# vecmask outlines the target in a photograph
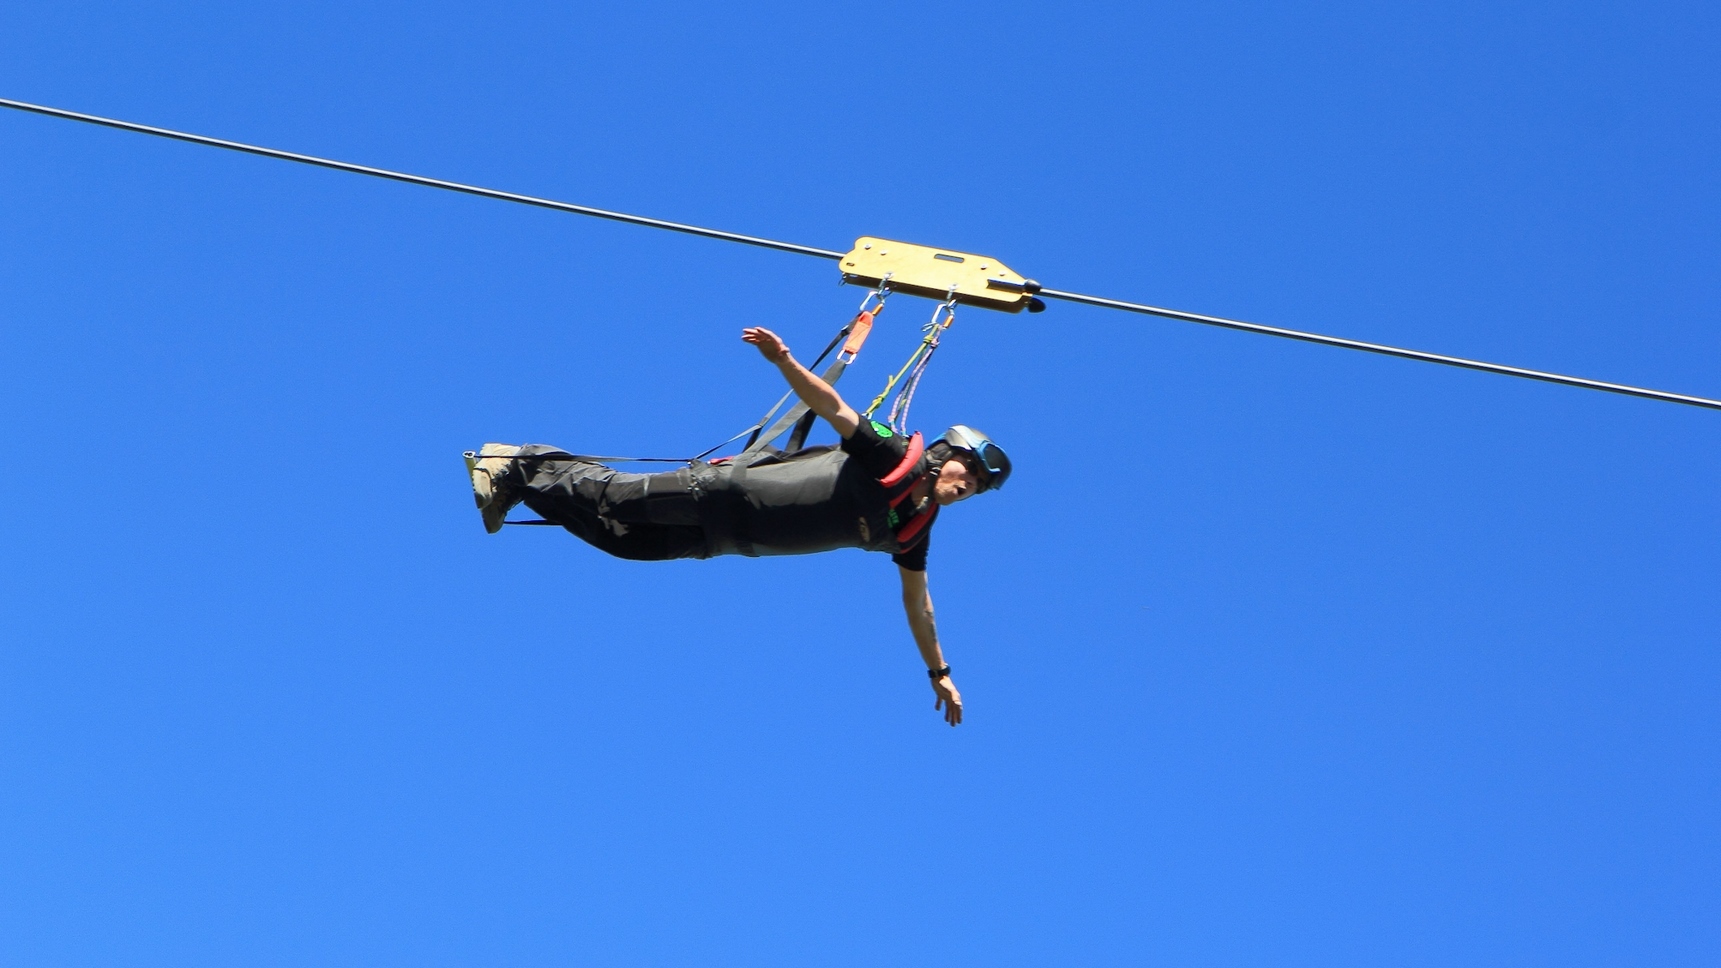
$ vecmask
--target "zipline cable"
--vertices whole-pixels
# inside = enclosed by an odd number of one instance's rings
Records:
[[[324,158],[98,116],[8,99],[0,98],[0,106],[13,109],[207,146],[489,198],[766,248],[836,260],[845,253],[608,210]]]
[[[1717,400],[1595,380],[1337,337],[1081,294],[1041,288],[1037,294],[1043,297],[1120,310],[1390,356],[1523,378],[1698,407],[1721,410],[1721,400]]]
[[[842,260],[843,252],[624,213],[259,146],[66,110],[22,101],[0,98],[0,107],[347,172],[587,216],[833,260]],[[1070,292],[1041,288],[1037,293],[1042,297],[1395,357],[1721,411],[1721,400],[1717,400],[1421,351]]]

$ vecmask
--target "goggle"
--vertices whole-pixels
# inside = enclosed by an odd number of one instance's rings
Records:
[[[1001,484],[1003,477],[1007,477],[1010,469],[1008,459],[1001,448],[990,440],[972,433],[965,427],[952,427],[953,432],[986,473],[985,490]]]
[[[993,475],[1005,473],[1008,468],[1002,449],[990,441],[985,441],[974,452],[988,473]]]

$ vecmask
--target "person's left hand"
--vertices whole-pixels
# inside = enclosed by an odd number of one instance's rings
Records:
[[[756,347],[767,360],[773,363],[780,363],[789,356],[789,348],[779,336],[770,330],[762,327],[748,327],[743,330],[742,339]]]
[[[943,709],[945,721],[952,727],[961,724],[963,711],[961,698],[950,676],[946,675],[931,682],[936,697],[934,710]]]

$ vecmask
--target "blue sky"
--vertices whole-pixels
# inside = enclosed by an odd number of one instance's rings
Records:
[[[23,965],[1494,965],[1715,965],[1721,703],[1721,414],[1063,305],[1035,317],[962,311],[915,405],[917,425],[985,427],[1016,459],[1011,487],[946,515],[929,568],[946,648],[969,709],[958,731],[941,724],[899,610],[894,569],[882,555],[645,564],[614,561],[549,528],[482,533],[457,455],[489,439],[638,454],[694,452],[747,425],[782,388],[737,332],[763,322],[812,351],[859,302],[825,263],[9,113],[0,117],[0,401],[13,472],[1,483],[0,963]],[[0,9],[0,96],[836,249],[865,234],[987,253],[1049,286],[1714,397],[1721,396],[1720,14],[1698,4],[700,5],[59,4]],[[843,389],[867,398],[908,351],[930,302],[895,301]]]

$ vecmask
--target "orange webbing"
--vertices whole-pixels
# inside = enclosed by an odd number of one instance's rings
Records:
[[[858,353],[869,336],[877,312],[882,311],[882,305],[873,310],[859,312],[851,325],[850,335],[844,345],[841,352],[852,357]]]

